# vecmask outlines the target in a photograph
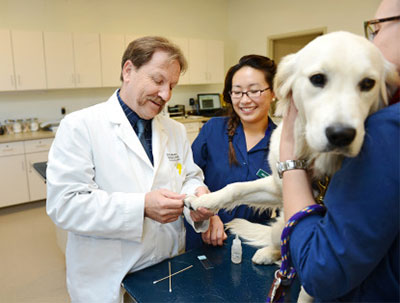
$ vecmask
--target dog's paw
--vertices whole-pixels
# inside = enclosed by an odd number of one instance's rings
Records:
[[[188,195],[184,198],[183,203],[184,201],[184,206],[190,209],[191,210],[196,210],[192,205],[194,202],[198,197],[194,195]]]
[[[252,258],[252,262],[256,264],[261,264],[265,265],[274,264],[280,257],[280,251],[270,247],[269,246],[258,249]]]
[[[218,199],[219,195],[216,193],[208,193],[210,194],[205,194],[199,197],[191,195],[189,195],[184,199],[184,203],[188,208],[192,210],[196,210],[200,207],[204,207],[210,210],[215,212],[219,210],[220,209],[219,205],[219,201]]]

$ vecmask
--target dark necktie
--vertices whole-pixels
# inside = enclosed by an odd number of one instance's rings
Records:
[[[139,119],[136,124],[138,132],[137,133],[139,139],[141,143],[144,148],[149,159],[151,160],[150,148],[149,147],[146,138],[145,133],[147,126],[149,122],[145,120],[141,119]]]

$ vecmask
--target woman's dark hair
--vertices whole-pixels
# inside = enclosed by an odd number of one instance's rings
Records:
[[[232,80],[235,73],[243,67],[248,66],[253,68],[259,70],[264,73],[265,79],[272,91],[274,77],[276,72],[276,67],[275,62],[267,57],[259,55],[247,55],[242,57],[241,57],[238,63],[230,68],[226,74],[224,87],[223,94],[223,98],[226,103],[230,104],[228,127],[229,153],[229,161],[230,165],[239,165],[236,156],[232,141],[237,127],[240,123],[240,119],[236,112],[233,109],[230,93],[232,89]]]

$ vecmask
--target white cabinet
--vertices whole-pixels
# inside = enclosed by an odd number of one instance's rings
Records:
[[[99,34],[85,33],[74,33],[73,36],[74,55],[75,57],[76,87],[83,88],[97,87],[101,87],[101,70],[100,49]]]
[[[190,75],[189,52],[189,40],[184,38],[177,38],[173,37],[169,39],[178,46],[179,46],[183,53],[183,54],[188,62],[188,68],[184,74],[180,76],[178,85],[186,84],[190,84]]]
[[[212,40],[189,39],[189,61],[190,67],[189,71],[191,84],[200,84],[223,83],[224,79],[224,46],[222,41]]]
[[[8,206],[22,203],[44,199],[46,198],[46,186],[44,181],[40,175],[33,169],[33,164],[37,162],[43,162],[47,161],[48,154],[53,138],[42,139],[26,141],[22,141],[0,144],[0,165],[1,169],[0,174],[0,207]]]
[[[10,31],[0,29],[0,67],[1,65],[0,72],[0,91],[6,91],[15,90],[15,79],[14,75],[13,56],[12,51]]]
[[[27,179],[23,142],[13,142],[11,143],[6,143],[0,144],[0,165],[1,169],[0,174],[0,207],[2,207],[22,203],[29,201],[29,191]]]
[[[121,84],[120,78],[121,70],[121,64],[122,58],[125,48],[125,35],[101,34],[100,37],[101,61],[102,71],[102,87],[119,87]]]
[[[76,34],[61,32],[44,32],[44,43],[46,62],[46,67],[48,82],[48,88],[52,89],[63,88],[72,88],[77,87],[82,88],[101,87],[101,76],[100,43],[98,34]]]
[[[46,63],[47,79],[47,85],[49,89],[64,88],[71,88],[75,87],[75,76],[74,61],[73,46],[72,33],[54,32],[44,32],[44,43]]]
[[[186,129],[187,135],[190,142],[192,144],[194,140],[195,140],[202,126],[202,122],[187,122],[189,123],[184,123],[184,125]]]
[[[131,42],[141,37],[142,36],[131,34],[126,34],[125,37],[125,50]],[[122,55],[121,58],[122,60]]]
[[[45,66],[43,42],[43,37],[42,32],[36,31],[12,31],[12,42],[14,58],[14,62],[16,81],[16,88],[19,90],[46,89],[46,79]]]
[[[225,74],[224,73],[224,44],[222,41],[212,40],[207,40],[207,69],[208,83],[223,83]]]

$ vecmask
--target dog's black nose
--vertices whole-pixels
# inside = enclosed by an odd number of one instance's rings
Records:
[[[343,147],[349,145],[354,139],[356,134],[356,130],[354,128],[345,126],[341,124],[337,124],[326,128],[325,132],[327,137],[330,144],[337,147]]]

